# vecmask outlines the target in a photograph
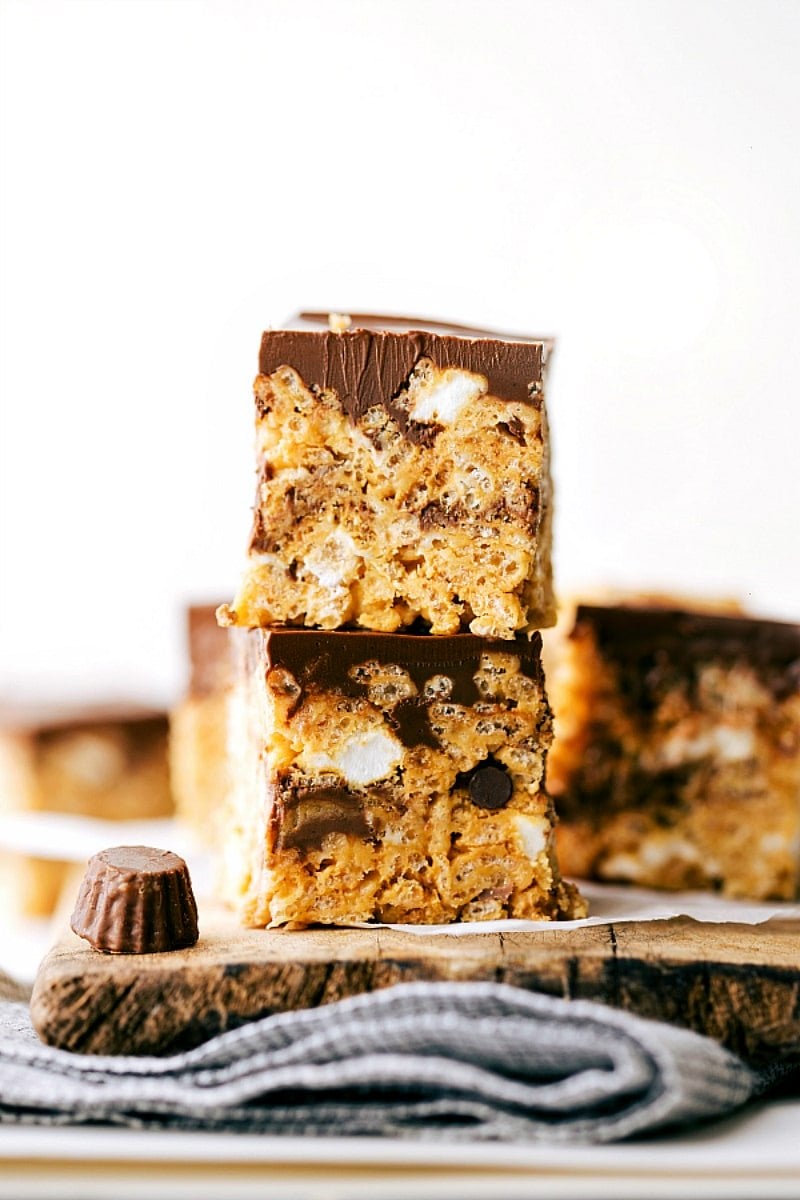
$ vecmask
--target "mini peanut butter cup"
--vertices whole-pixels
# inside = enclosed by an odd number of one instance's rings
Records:
[[[70,923],[73,931],[101,952],[121,954],[138,954],[170,951],[194,945],[198,938],[197,909],[187,866],[183,859],[171,852],[144,846],[119,846],[102,851],[90,859]]]

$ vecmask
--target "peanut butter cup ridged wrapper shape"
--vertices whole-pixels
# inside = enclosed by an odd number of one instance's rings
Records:
[[[164,952],[189,947],[198,940],[197,909],[187,866],[183,859],[169,851],[143,846],[120,846],[101,851],[89,861],[71,920],[71,928],[95,949],[106,953],[135,954]]]

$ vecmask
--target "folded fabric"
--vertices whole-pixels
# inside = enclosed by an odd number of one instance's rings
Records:
[[[4,972],[0,971],[0,1001],[24,1001],[28,999],[30,994],[30,988],[19,983],[7,976]]]
[[[709,1038],[589,1002],[563,1000],[499,984],[417,983],[398,986],[313,1009],[270,1016],[216,1037],[194,1050],[163,1058],[83,1056],[45,1046],[36,1038],[25,1003],[0,1001],[0,1122],[60,1124],[102,1122],[138,1127],[186,1128],[299,1135],[376,1135],[433,1139],[603,1142],[728,1113],[773,1083],[782,1068],[759,1074]]]

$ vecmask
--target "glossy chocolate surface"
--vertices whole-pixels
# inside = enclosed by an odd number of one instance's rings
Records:
[[[468,788],[470,798],[476,806],[493,811],[503,808],[509,801],[513,792],[513,785],[510,777],[506,771],[494,764],[487,764],[480,767],[472,774]]]
[[[354,697],[367,697],[367,682],[359,679],[358,667],[370,662],[401,667],[406,670],[416,687],[418,694],[407,700],[401,700],[387,716],[401,741],[408,747],[422,744],[439,747],[427,718],[429,704],[443,696],[427,698],[424,694],[425,683],[435,676],[445,676],[453,683],[446,700],[458,705],[470,707],[482,698],[473,679],[486,652],[512,653],[519,658],[521,671],[542,683],[541,636],[536,632],[530,639],[520,636],[512,642],[464,633],[438,637],[397,633],[385,634],[363,631],[322,631],[288,628],[248,631],[245,635],[262,659],[268,673],[277,668],[284,668],[298,684],[302,692],[311,688]]]
[[[779,700],[800,690],[800,625],[740,616],[716,615],[655,607],[598,606],[582,605],[577,610],[574,634],[583,629],[590,630],[602,655],[621,669],[627,677],[639,678],[637,692],[655,691],[677,675],[693,677],[701,666],[714,662],[728,668],[738,665],[750,666]]]
[[[71,929],[96,949],[107,953],[128,954],[164,952],[193,945],[198,939],[197,910],[187,866],[183,859],[169,851],[138,845],[114,847],[96,854],[89,862],[71,919]]]
[[[439,368],[456,368],[487,377],[490,394],[502,400],[539,403],[545,363],[551,344],[550,340],[521,339],[433,322],[412,323],[413,319],[372,317],[361,314],[355,318],[352,327],[338,334],[324,327],[265,331],[262,337],[259,361],[260,374],[269,375],[286,365],[296,370],[307,386],[335,391],[344,411],[355,422],[369,409],[381,405],[397,422],[404,435],[412,441],[429,441],[431,426],[413,421],[398,399],[418,361],[427,357]],[[303,314],[304,322],[313,324],[313,318],[322,314]]]
[[[223,690],[230,684],[232,667],[229,630],[219,625],[216,618],[216,606],[196,605],[187,610],[187,628],[190,665],[189,694],[198,697],[215,693]]]
[[[532,342],[541,343],[547,352],[552,349],[555,340],[550,336],[535,336],[421,317],[395,314],[354,313],[348,314],[350,322],[349,328],[402,333],[417,330],[454,336],[516,342]],[[294,315],[286,324],[286,329],[311,330],[328,330],[330,314],[323,311],[306,311]]]

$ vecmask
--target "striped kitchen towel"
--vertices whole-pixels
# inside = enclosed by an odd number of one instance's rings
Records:
[[[607,1142],[731,1113],[787,1072],[786,1066],[759,1073],[707,1037],[590,1002],[565,1000],[492,983],[411,983],[308,1010],[273,1015],[215,1037],[195,1049],[166,1057],[103,1057],[74,1054],[42,1045],[32,1028],[26,1003],[16,997],[0,1001],[0,1122],[64,1124],[89,1122],[152,1128],[183,1128],[299,1135],[356,1135],[526,1142]]]

